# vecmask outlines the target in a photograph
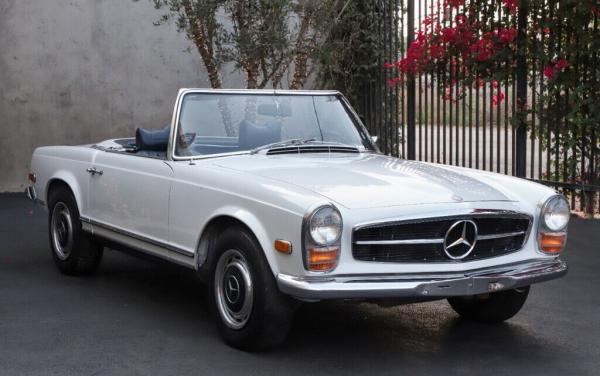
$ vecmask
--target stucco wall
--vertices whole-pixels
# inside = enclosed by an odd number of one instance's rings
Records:
[[[0,0],[0,192],[24,190],[31,154],[35,147],[43,145],[73,145],[89,143],[112,137],[133,136],[136,126],[156,128],[165,124],[170,118],[176,92],[181,87],[209,87],[206,75],[196,52],[184,52],[190,45],[183,34],[177,33],[174,25],[155,26],[151,23],[161,15],[148,0],[133,1],[129,0]],[[237,74],[224,77],[225,87],[243,87],[244,80]]]

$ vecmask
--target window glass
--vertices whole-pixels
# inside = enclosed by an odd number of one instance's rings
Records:
[[[176,155],[181,156],[207,155],[250,150],[268,144],[293,139],[314,139],[318,141],[333,142],[356,147],[362,150],[373,148],[367,139],[367,135],[360,131],[339,97],[332,95],[287,95],[223,94],[195,93],[186,95],[183,100],[177,132]]]

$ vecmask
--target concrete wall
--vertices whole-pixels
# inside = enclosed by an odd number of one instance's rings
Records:
[[[184,52],[191,45],[183,34],[177,33],[174,25],[153,26],[152,22],[158,19],[161,13],[154,9],[150,1],[112,0],[0,0],[0,192],[24,190],[32,150],[40,145],[73,145],[89,143],[112,137],[133,136],[136,127],[157,128],[169,122],[176,93],[180,87],[209,87],[207,77],[196,51]],[[244,87],[243,77],[237,75],[229,75],[223,79],[226,87]]]

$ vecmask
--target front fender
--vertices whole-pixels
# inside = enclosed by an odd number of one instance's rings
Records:
[[[225,206],[227,207],[222,207],[215,211],[210,215],[201,232],[202,235],[210,223],[216,218],[225,216],[233,218],[239,221],[248,227],[252,232],[260,244],[262,249],[274,275],[278,274],[277,266],[272,253],[267,251],[270,247],[269,237],[262,223],[256,216],[246,209],[233,206]],[[198,255],[198,259],[206,259],[205,255],[201,255],[199,248]],[[198,243],[200,245],[200,238]]]
[[[208,218],[202,229],[200,237],[204,234],[207,227],[216,218],[225,216],[233,218],[243,224],[250,229],[258,241],[274,276],[278,275],[281,272],[291,272],[298,268],[302,267],[301,245],[300,238],[302,217],[283,210],[277,210],[271,207],[268,213],[259,213],[260,217],[254,213],[258,213],[256,208],[253,210],[241,207],[229,205],[219,208],[212,212]],[[294,246],[294,250],[290,255],[278,253],[274,248],[273,244],[276,239],[285,239],[291,241]],[[208,249],[202,249],[199,238],[197,255],[200,266],[206,259]],[[267,219],[270,223],[266,223],[261,218]]]

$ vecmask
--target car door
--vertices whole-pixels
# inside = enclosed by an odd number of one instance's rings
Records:
[[[99,226],[104,225],[114,230],[152,243],[167,244],[169,236],[169,196],[173,171],[164,160],[108,151],[102,151],[97,154],[92,166],[88,170],[91,176],[89,195],[89,219]]]

